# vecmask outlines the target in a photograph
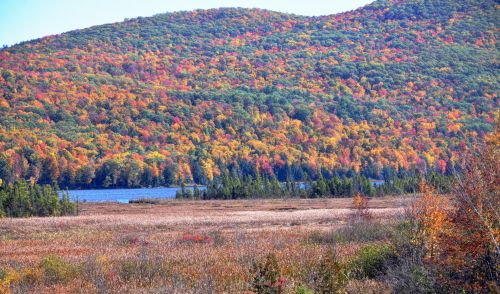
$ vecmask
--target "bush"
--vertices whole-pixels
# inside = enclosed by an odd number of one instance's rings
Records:
[[[314,280],[314,287],[315,293],[342,293],[348,280],[347,270],[337,259],[334,253],[330,252],[322,259],[313,278]]]
[[[214,240],[211,236],[197,233],[192,234],[190,233],[185,233],[178,241],[179,243],[196,244],[209,244],[214,242]]]
[[[22,289],[28,289],[33,286],[44,282],[44,279],[43,272],[40,266],[37,267],[24,269],[22,273],[22,277],[19,284],[19,288]]]
[[[0,293],[10,293],[11,284],[17,282],[20,278],[19,274],[14,270],[12,269],[4,270],[0,269]]]
[[[394,255],[390,249],[389,246],[384,244],[385,245],[369,245],[362,248],[355,259],[351,263],[351,267],[354,274],[356,278],[375,278],[384,274],[388,265],[394,261]]]
[[[307,237],[307,241],[316,244],[334,244],[338,242],[338,236],[336,231],[328,231],[324,232],[318,231],[314,231]]]
[[[405,262],[389,268],[385,279],[391,287],[394,293],[413,293],[417,294],[432,293],[436,293],[436,287],[434,279],[428,270],[422,265]]]
[[[369,294],[390,293],[412,293],[410,292],[393,292],[389,285],[384,280],[370,279],[366,278],[361,280],[355,279],[351,279],[348,283],[346,287],[345,293],[350,294]]]
[[[379,223],[370,221],[364,221],[360,222],[354,223],[334,231],[322,232],[313,232],[308,238],[310,242],[318,244],[332,244],[346,242],[373,242],[385,240],[389,237],[393,228],[387,225],[383,225]]]
[[[394,254],[391,266],[387,267],[386,275],[384,279],[391,288],[394,293],[446,293],[451,291],[439,290],[432,274],[431,268],[426,266],[424,262],[424,258],[426,253],[426,249],[424,243],[417,238],[418,228],[417,224],[410,215],[408,219],[400,223],[391,231],[390,242]]]
[[[166,279],[168,275],[169,270],[166,264],[162,261],[156,258],[152,258],[148,256],[143,252],[140,257],[122,261],[119,268],[119,274],[122,279],[128,282],[134,282],[142,286],[150,284],[156,279]]]
[[[212,239],[212,241],[215,246],[220,246],[224,244],[225,240],[221,232],[222,231],[216,230],[211,232],[207,235]]]
[[[296,289],[295,293],[298,294],[314,294],[314,291],[310,289],[305,286],[300,286]]]
[[[60,283],[64,284],[72,280],[77,277],[79,271],[77,267],[66,263],[60,256],[53,255],[49,255],[43,259],[39,266],[42,272],[44,280],[48,284],[56,284]]]
[[[127,235],[120,238],[119,243],[120,245],[125,246],[146,246],[150,245],[150,242],[140,235],[133,234],[131,235]]]
[[[99,257],[91,256],[84,262],[82,266],[81,275],[93,285],[96,293],[110,293],[110,287],[109,282],[106,278],[106,275],[109,271],[109,267],[110,267],[108,259],[104,257]]]
[[[343,242],[373,242],[385,240],[388,238],[392,229],[389,225],[384,225],[377,222],[369,221],[361,221],[363,222],[354,223],[348,226],[341,228],[336,232],[338,241]]]
[[[159,199],[145,198],[139,198],[141,199],[129,200],[128,204],[159,204],[160,202],[160,200]]]
[[[363,195],[359,193],[353,197],[353,205],[355,210],[352,216],[353,219],[357,222],[365,221],[371,218],[372,217],[368,208],[368,205],[369,199]]]
[[[253,270],[255,274],[252,283],[252,290],[257,293],[264,294],[276,294],[284,292],[285,284],[286,280],[281,276],[281,272],[275,255],[271,253],[266,256],[265,261],[260,263],[254,264]]]

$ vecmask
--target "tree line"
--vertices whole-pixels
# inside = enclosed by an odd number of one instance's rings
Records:
[[[247,176],[253,177],[255,180],[258,176],[271,178],[276,177],[279,182],[293,181],[304,182],[323,178],[346,177],[351,178],[361,175],[368,178],[385,180],[395,177],[403,178],[409,175],[420,173],[428,173],[450,175],[461,171],[461,166],[447,163],[443,169],[439,168],[434,169],[428,168],[422,170],[418,169],[385,167],[378,169],[370,165],[358,171],[351,168],[328,169],[324,167],[313,169],[306,164],[302,164],[286,161],[278,166],[268,166],[264,169],[251,162],[241,159],[235,159],[235,163],[225,164],[221,162],[214,163],[211,169],[207,169],[200,158],[192,158],[187,166],[167,159],[163,160],[152,161],[147,164],[130,156],[119,160],[115,159],[107,159],[102,165],[96,166],[90,164],[74,169],[68,166],[68,160],[63,157],[52,156],[44,160],[37,157],[35,151],[25,151],[13,164],[5,156],[0,154],[0,181],[12,183],[19,179],[30,180],[42,185],[48,184],[53,185],[57,184],[61,189],[88,189],[129,188],[171,186],[181,185],[182,182],[208,186],[211,182],[221,180],[225,175],[236,175],[242,179]],[[33,162],[33,166],[20,164],[25,161],[27,156]],[[219,170],[220,174],[211,173],[212,169]],[[189,175],[184,174],[189,169]]]
[[[206,188],[200,188],[197,184],[192,188],[187,188],[185,183],[181,182],[180,188],[175,195],[177,199],[199,199],[203,200],[216,199],[250,199],[273,198],[307,198],[338,197],[351,197],[357,194],[369,196],[379,196],[420,192],[419,183],[423,179],[441,193],[449,193],[451,188],[452,176],[434,172],[429,173],[425,175],[417,173],[408,173],[388,174],[384,181],[371,181],[367,176],[358,174],[351,176],[347,174],[340,176],[324,177],[322,172],[317,179],[313,180],[309,177],[304,181],[297,181],[288,176],[285,181],[280,181],[278,177],[258,173],[254,176],[250,175],[241,176],[234,172],[230,174],[224,174],[207,184]],[[58,185],[41,185],[20,179],[12,183],[3,183],[0,189],[0,217],[60,216],[67,215],[76,215],[78,210],[78,203],[71,201],[68,193],[64,191],[60,192]]]
[[[367,196],[380,196],[422,192],[419,184],[423,181],[427,183],[440,193],[450,193],[452,185],[452,176],[433,172],[425,175],[419,174],[394,175],[383,181],[374,181],[363,175],[356,175],[352,177],[343,177],[335,176],[331,178],[325,178],[321,176],[315,181],[311,180],[300,182],[288,179],[284,182],[280,182],[277,177],[267,177],[257,173],[257,177],[247,176],[241,177],[235,174],[231,175],[224,174],[220,178],[212,182],[204,189],[199,189],[196,185],[191,189],[187,189],[183,183],[181,189],[177,191],[176,198],[186,198],[207,200],[212,199],[241,199],[264,198],[298,197],[296,198],[349,197],[359,194]]]
[[[0,217],[20,217],[43,216],[53,216],[76,215],[78,211],[78,203],[71,201],[68,192],[62,192],[59,196],[58,187],[49,185],[40,185],[33,183],[29,183],[24,180],[19,180],[12,184],[5,184],[0,187]]]

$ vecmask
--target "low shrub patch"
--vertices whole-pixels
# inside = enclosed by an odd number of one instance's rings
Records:
[[[320,263],[318,267],[315,272],[314,278],[314,289],[316,293],[342,293],[348,280],[348,269],[341,263],[337,259],[334,252],[329,252],[326,256],[322,258]]]
[[[301,286],[297,287],[297,288],[295,292],[297,294],[314,294],[314,291],[305,286]]]
[[[395,257],[392,251],[388,245],[384,244],[372,244],[366,246],[362,248],[358,254],[350,264],[352,272],[356,278],[360,279],[363,278],[375,278],[384,274],[388,265],[394,261]]]
[[[160,200],[159,199],[145,198],[140,198],[142,199],[129,200],[129,204],[159,204],[160,202]]]
[[[320,232],[320,231],[313,232],[308,238],[310,242],[317,244],[331,244],[351,242],[358,242],[367,243],[385,240],[390,236],[393,229],[391,226],[378,223],[378,222],[365,221],[363,222],[357,222],[333,231]]]
[[[195,233],[193,234],[189,233],[185,233],[178,241],[179,243],[196,244],[203,244],[212,243],[214,242],[214,238],[208,235],[206,235]]]
[[[278,264],[276,256],[272,252],[266,256],[266,257],[264,262],[256,263],[253,268],[254,276],[251,286],[252,290],[260,294],[275,294],[284,293],[286,283],[286,279],[281,276],[281,270]]]
[[[39,266],[43,276],[44,280],[47,284],[56,284],[60,283],[64,284],[72,280],[77,277],[79,271],[77,266],[71,265],[65,262],[63,258],[59,256],[55,255],[49,255],[43,259]]]
[[[129,259],[121,261],[119,268],[119,274],[122,279],[128,282],[136,282],[141,285],[147,285],[152,283],[156,279],[164,279],[168,276],[169,270],[168,266],[161,260],[148,256],[143,253],[141,257],[137,258]]]

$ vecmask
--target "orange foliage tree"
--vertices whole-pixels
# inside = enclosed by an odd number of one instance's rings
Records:
[[[415,219],[416,227],[415,241],[421,244],[425,250],[424,257],[434,259],[439,242],[449,224],[449,205],[447,199],[440,195],[436,194],[432,188],[428,186],[422,181],[420,184],[420,190],[423,194],[412,206],[412,213]]]
[[[355,219],[359,221],[363,219],[367,219],[371,217],[368,207],[368,205],[369,199],[365,196],[360,193],[357,193],[353,198],[353,204],[355,211],[354,215]]]
[[[493,292],[497,293],[499,289],[500,271],[500,250],[499,246],[500,234],[500,141],[499,124],[496,131],[486,138],[486,144],[477,154],[467,156],[467,164],[461,176],[457,176],[451,203],[446,197],[438,195],[422,182],[420,189],[424,194],[412,205],[412,215],[416,225],[412,236],[414,244],[424,249],[423,258],[438,271],[437,277],[441,284],[448,290],[459,289],[474,293]]]
[[[463,284],[460,286],[472,292],[491,291],[498,291],[500,276],[500,250],[499,245],[500,235],[500,134],[498,124],[494,133],[487,137],[486,144],[478,155],[469,157],[463,175],[458,177],[454,193],[456,204],[456,209],[452,217],[453,224],[453,231],[449,234],[445,244],[447,248],[445,261],[453,271],[459,273],[456,283]]]

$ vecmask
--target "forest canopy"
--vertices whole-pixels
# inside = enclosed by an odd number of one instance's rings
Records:
[[[216,9],[162,14],[79,30],[27,42],[0,50],[0,180],[12,183],[21,178],[44,184],[58,183],[61,187],[130,187],[168,185],[184,182],[208,183],[224,174],[276,176],[280,181],[290,178],[295,181],[326,176],[362,174],[372,178],[382,178],[389,173],[408,171],[450,173],[464,165],[462,154],[477,144],[492,128],[498,108],[497,48],[498,2],[491,0],[380,0],[354,11],[322,17],[305,17],[255,9]]]

